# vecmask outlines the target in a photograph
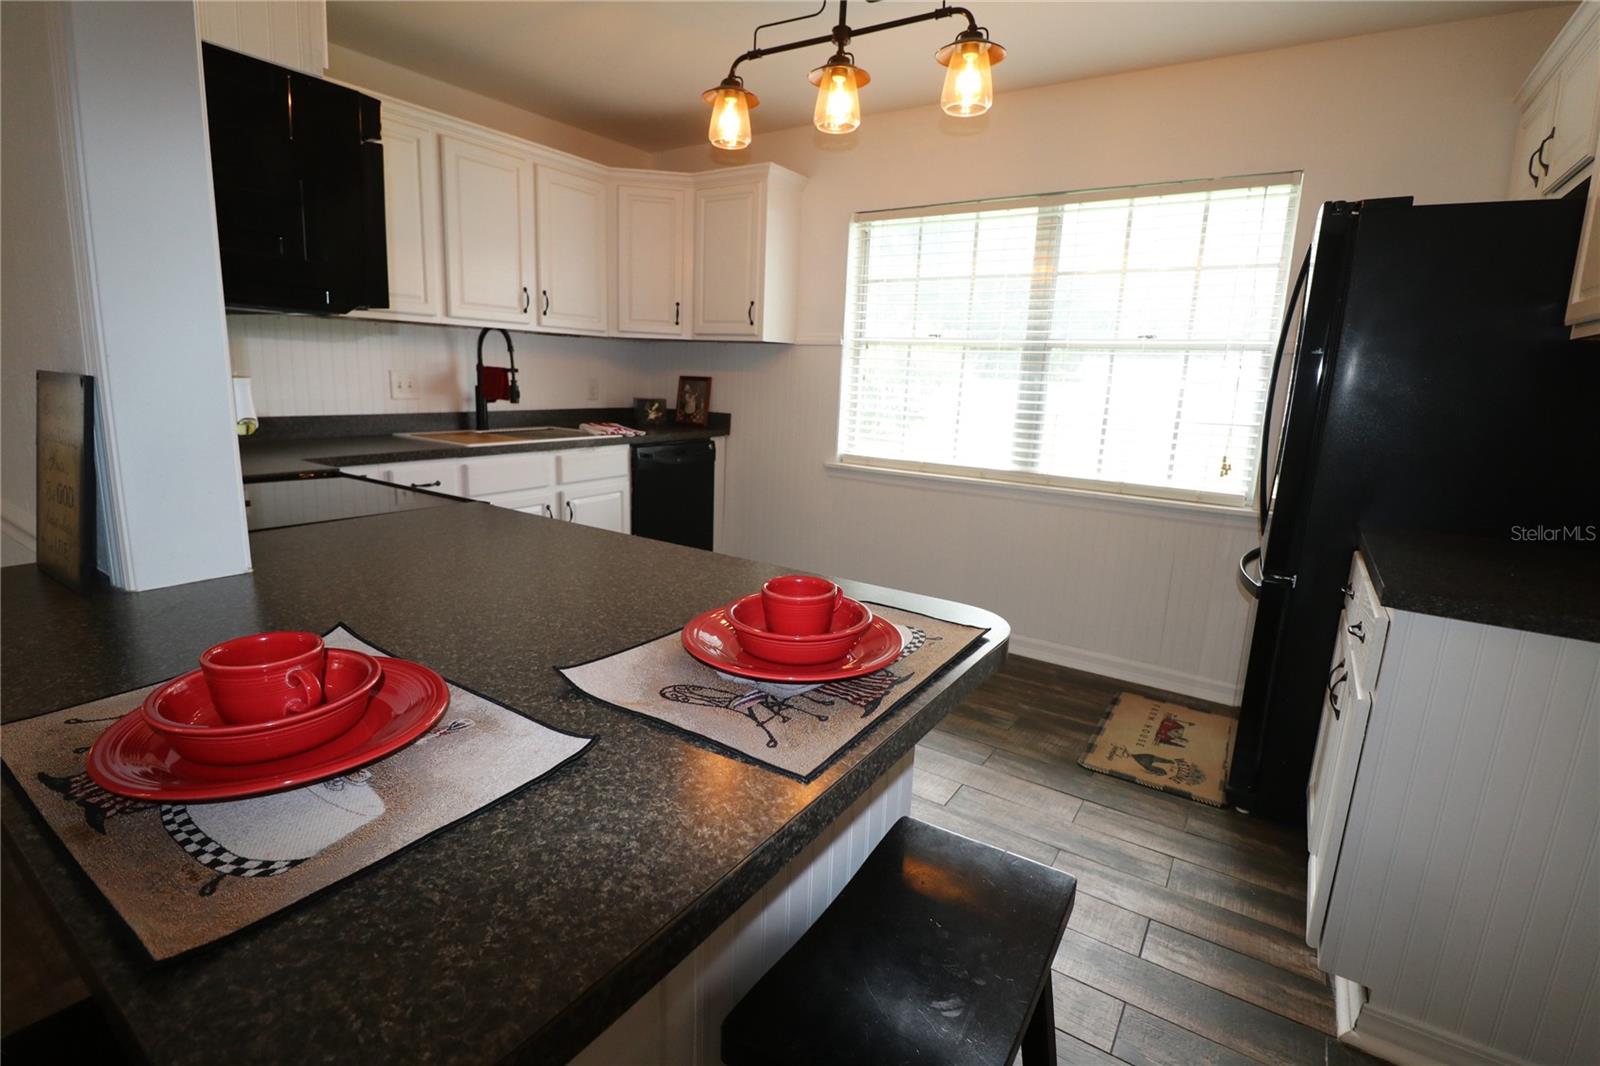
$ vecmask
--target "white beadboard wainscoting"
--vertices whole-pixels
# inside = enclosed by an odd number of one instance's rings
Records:
[[[320,317],[237,313],[227,316],[233,374],[250,376],[257,410],[261,417],[457,411],[472,410],[477,331],[473,328]],[[518,404],[496,403],[493,411],[628,406],[644,386],[641,376],[646,354],[636,341],[545,335],[511,331],[523,398]],[[415,398],[390,398],[390,370],[414,375],[417,387]],[[505,341],[493,332],[484,341],[485,363],[506,366]],[[653,395],[671,397],[671,389]]]
[[[1236,585],[1237,558],[1255,542],[1254,514],[1140,500],[961,483],[829,468],[836,450],[840,364],[838,345],[786,346],[663,342],[655,345],[653,393],[671,395],[678,373],[712,375],[712,407],[732,413],[737,442],[727,473],[727,545],[732,553],[972,603],[1002,614],[1013,626],[1012,648],[1021,654],[1219,702],[1237,702],[1254,603]]]
[[[831,825],[667,975],[572,1061],[579,1066],[610,1066],[614,1064],[720,1064],[721,1021],[753,985],[801,936],[840,892],[894,823],[910,812],[913,753],[908,753],[850,806]]]

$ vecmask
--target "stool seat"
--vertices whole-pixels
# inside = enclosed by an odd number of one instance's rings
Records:
[[[1026,1066],[1055,1062],[1049,969],[1072,908],[1076,880],[1065,873],[907,817],[899,819],[824,913],[731,1011],[722,1027],[722,1058],[730,1066],[834,1063],[1006,1065],[1021,1046]]]

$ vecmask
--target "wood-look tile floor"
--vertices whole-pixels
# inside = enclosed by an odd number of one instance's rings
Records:
[[[1256,818],[1213,808],[1084,770],[1076,764],[1115,693],[1127,689],[1165,695],[1101,677],[1013,656],[998,673],[924,739],[915,753],[913,815],[929,822],[1063,869],[1079,881],[1074,911],[1054,963],[1054,1005],[1059,1062],[1066,1066],[1270,1063],[1291,1066],[1375,1061],[1335,1042],[1333,994],[1304,941],[1305,855],[1303,835]],[[1200,710],[1227,711],[1189,698],[1171,697]]]

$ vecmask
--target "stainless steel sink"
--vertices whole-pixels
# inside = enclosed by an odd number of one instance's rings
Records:
[[[499,446],[522,443],[555,442],[590,439],[590,435],[574,427],[537,426],[496,430],[466,430],[402,433],[394,434],[398,437],[461,447],[476,447]]]

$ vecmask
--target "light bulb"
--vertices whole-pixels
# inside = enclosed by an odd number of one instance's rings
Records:
[[[711,114],[708,135],[711,145],[720,148],[734,150],[746,148],[751,142],[751,130],[749,110],[754,101],[754,95],[735,85],[725,84],[704,94],[711,104]]]
[[[993,93],[988,41],[962,41],[950,56],[941,97],[941,108],[947,114],[958,117],[970,117],[983,114],[992,107]]]
[[[846,134],[858,128],[861,120],[858,86],[865,82],[857,78],[857,68],[848,64],[835,64],[821,69],[817,82],[818,93],[814,114],[814,124],[819,131],[831,134]]]

